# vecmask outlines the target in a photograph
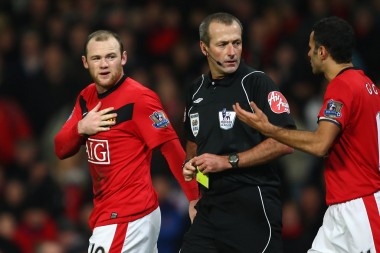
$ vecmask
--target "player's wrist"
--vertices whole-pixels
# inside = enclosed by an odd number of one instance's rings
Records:
[[[77,132],[79,136],[83,137],[87,137],[86,133],[83,131],[83,128],[80,120],[77,124]]]

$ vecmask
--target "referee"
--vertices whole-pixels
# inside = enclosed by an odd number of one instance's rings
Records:
[[[242,24],[237,18],[227,13],[215,13],[205,18],[199,27],[201,52],[207,57],[210,72],[199,77],[189,88],[186,95],[185,127],[187,138],[186,150],[187,158],[183,166],[184,177],[188,181],[196,178],[199,183],[202,197],[196,205],[197,213],[191,227],[184,237],[180,253],[196,253],[237,252],[245,253],[266,252],[282,252],[281,227],[281,198],[279,190],[280,180],[274,161],[284,155],[292,153],[293,149],[274,140],[267,138],[238,119],[231,105],[237,102],[246,110],[251,110],[248,102],[253,101],[262,108],[272,124],[292,129],[296,126],[290,115],[289,106],[285,98],[274,83],[265,73],[253,69],[241,61],[242,45]]]

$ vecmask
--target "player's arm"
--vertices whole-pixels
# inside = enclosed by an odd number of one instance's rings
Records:
[[[64,159],[74,155],[78,152],[81,146],[85,141],[85,136],[78,134],[78,123],[81,118],[81,112],[79,104],[77,103],[74,108],[68,120],[64,124],[60,130],[55,136],[54,141],[55,153],[59,159]]]
[[[114,109],[112,107],[104,109],[99,111],[101,104],[100,102],[82,119],[81,111],[78,104],[75,106],[72,114],[55,137],[55,152],[58,158],[63,159],[67,158],[77,153],[82,145],[86,140],[87,136],[95,134],[101,131],[108,131],[111,126],[115,124],[115,121],[110,121],[110,119],[117,117],[116,113],[108,113]]]
[[[185,181],[189,181],[193,180],[195,176],[197,171],[195,166],[194,159],[193,159],[196,155],[197,148],[197,144],[194,142],[188,140],[186,144],[186,160],[184,160],[183,167],[183,174]]]
[[[66,122],[62,129],[58,132],[54,139],[55,149],[55,153],[59,159],[64,159],[72,156],[78,152],[81,146],[84,142],[85,141],[85,137],[78,134],[77,125],[77,121],[76,123]]]
[[[305,131],[282,128],[271,124],[265,114],[257,107],[255,103],[251,102],[251,106],[255,113],[249,112],[241,108],[237,102],[234,106],[234,109],[237,114],[238,118],[250,126],[256,129],[265,135],[289,146],[320,157],[326,156],[329,149],[337,136],[340,132],[340,127],[332,122],[326,121],[320,121],[317,130],[313,132],[309,131]]]
[[[189,206],[189,216],[192,222],[196,214],[195,205],[197,203],[199,196],[199,191],[197,182],[195,180],[188,182],[186,182],[182,174],[182,165],[185,158],[185,153],[178,139],[173,139],[164,143],[160,146],[160,150],[164,156],[167,161],[170,168],[177,181],[180,185],[190,203]]]
[[[197,199],[199,194],[198,187],[197,183],[195,181],[191,182],[186,182],[182,174],[182,165],[185,158],[185,153],[178,139],[173,139],[164,143],[160,146],[160,150],[163,155],[168,163],[169,167],[173,174],[176,179],[182,188],[185,194],[189,201]]]

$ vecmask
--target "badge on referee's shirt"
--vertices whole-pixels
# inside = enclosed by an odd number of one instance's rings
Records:
[[[199,114],[197,113],[192,113],[194,114],[190,114],[190,119],[191,129],[194,136],[195,138],[198,135],[200,122],[199,121]]]
[[[228,130],[232,128],[233,127],[236,116],[236,113],[233,111],[227,111],[224,107],[222,111],[219,111],[219,118],[220,128],[224,130]]]

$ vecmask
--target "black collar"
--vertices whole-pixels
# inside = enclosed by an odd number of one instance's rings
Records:
[[[342,69],[336,76],[336,77],[343,73],[344,72],[351,69],[358,69],[354,67],[349,67]]]
[[[222,79],[212,79],[211,74],[211,72],[205,75],[205,84],[206,84],[208,88],[210,85],[215,86],[229,86],[233,84],[235,79],[239,77],[243,71],[245,65],[242,60],[241,61],[236,71],[223,77]]]
[[[108,94],[112,93],[115,90],[124,82],[127,77],[124,73],[124,75],[122,77],[115,85],[105,92],[100,94],[98,94],[98,98],[100,99],[105,97],[109,95]]]

